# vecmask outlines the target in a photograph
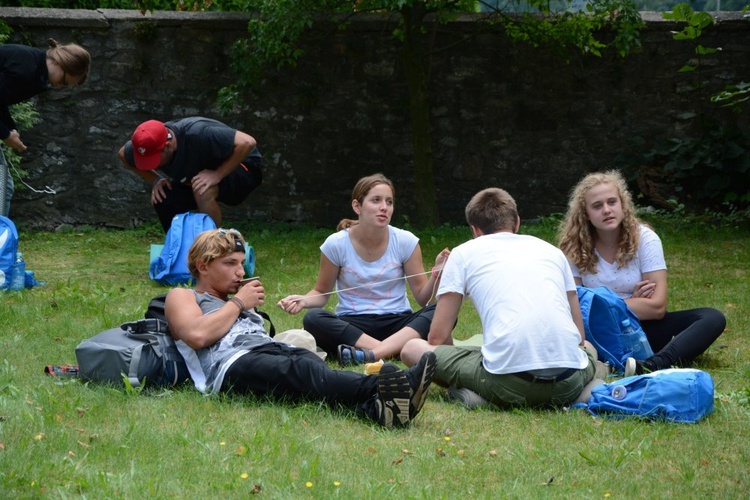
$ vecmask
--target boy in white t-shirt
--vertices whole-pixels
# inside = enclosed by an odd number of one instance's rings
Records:
[[[520,223],[515,201],[505,190],[490,188],[477,193],[466,206],[466,218],[475,238],[453,249],[444,268],[438,292],[438,303],[427,340],[415,339],[408,342],[401,353],[401,360],[411,367],[426,351],[434,351],[437,358],[436,380],[454,388],[473,391],[486,400],[500,406],[561,406],[573,403],[595,375],[596,352],[592,345],[585,341],[575,283],[566,258],[558,248],[538,238],[517,234]],[[483,329],[482,347],[460,347],[452,345],[451,333],[464,297],[470,298],[480,317]]]

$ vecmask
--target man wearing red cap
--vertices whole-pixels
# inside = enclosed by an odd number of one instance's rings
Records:
[[[118,157],[122,163],[152,184],[151,201],[166,233],[174,216],[192,210],[208,214],[219,227],[222,222],[222,214],[218,201],[232,206],[240,204],[262,181],[262,158],[256,147],[256,140],[249,135],[215,120],[201,117],[191,117],[164,123],[156,120],[149,120],[139,125],[128,142],[119,150]]]

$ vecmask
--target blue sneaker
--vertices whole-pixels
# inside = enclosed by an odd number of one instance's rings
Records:
[[[348,345],[342,344],[338,346],[338,360],[342,366],[357,365],[376,361],[375,356],[373,351],[360,349]]]

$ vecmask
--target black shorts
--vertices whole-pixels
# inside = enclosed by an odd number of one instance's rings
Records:
[[[219,190],[218,201],[231,206],[236,206],[243,202],[251,192],[259,186],[262,182],[262,158],[252,158],[242,162],[239,166],[219,183]]]
[[[250,193],[262,183],[262,158],[251,158],[246,160],[219,183],[219,190],[218,201],[231,206],[239,205],[248,197]],[[172,183],[172,189],[165,189],[165,198],[162,202],[155,204],[154,208],[165,231],[168,231],[174,216],[197,209],[197,204],[194,197],[192,187],[188,185]]]

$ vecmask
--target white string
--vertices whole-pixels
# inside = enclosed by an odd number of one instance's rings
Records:
[[[17,175],[17,179],[29,189],[33,192],[39,194],[48,194],[55,195],[58,193],[49,186],[45,185],[45,189],[41,190],[36,189],[24,181],[21,177],[20,173],[12,163],[8,160],[7,162],[16,173]]]
[[[339,290],[333,290],[329,292],[322,293],[310,296],[303,296],[293,300],[295,302],[311,297],[324,296],[341,293],[342,292],[373,286],[376,285],[409,278],[422,275],[426,275],[431,271],[425,271],[427,272],[418,273],[406,276],[395,278],[385,280],[377,282],[360,285]],[[434,284],[433,286],[433,294],[434,292]]]

